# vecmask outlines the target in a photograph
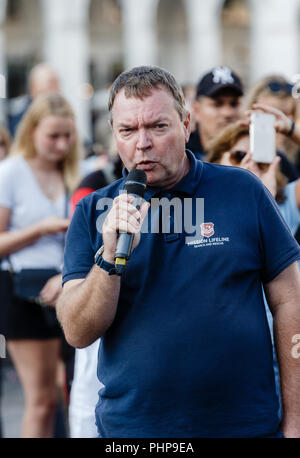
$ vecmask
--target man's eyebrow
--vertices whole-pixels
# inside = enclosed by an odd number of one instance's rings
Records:
[[[130,122],[121,122],[117,124],[117,127],[120,128],[133,128],[135,124]]]
[[[167,122],[169,121],[169,118],[165,117],[157,117],[159,118],[152,120],[154,121],[149,122],[149,125],[154,125]]]
[[[149,127],[162,123],[165,123],[169,121],[170,120],[166,117],[159,117],[157,118],[152,120],[144,124]],[[119,128],[134,128],[138,125],[137,124],[135,121],[129,122],[131,121],[125,122],[127,121],[124,121],[117,124],[118,129]]]

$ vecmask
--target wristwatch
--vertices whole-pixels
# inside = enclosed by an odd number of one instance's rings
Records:
[[[95,263],[96,264],[102,269],[106,271],[110,275],[119,275],[117,271],[116,270],[115,265],[108,262],[104,260],[102,256],[104,249],[104,245],[102,245],[98,250],[95,255],[94,259]]]

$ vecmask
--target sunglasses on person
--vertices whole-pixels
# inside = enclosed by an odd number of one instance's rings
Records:
[[[240,164],[243,159],[247,154],[247,152],[240,150],[232,150],[230,153],[230,161],[234,164]]]
[[[292,94],[293,86],[292,84],[280,82],[278,81],[272,81],[267,84],[268,88],[274,93],[276,93],[282,91],[290,95]]]
[[[230,160],[232,164],[237,166],[241,163],[244,158],[248,153],[244,151],[240,150],[232,150],[230,153]],[[266,171],[269,167],[270,164],[266,163],[257,163],[258,168],[263,171]]]

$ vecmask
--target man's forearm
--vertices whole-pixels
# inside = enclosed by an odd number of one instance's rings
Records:
[[[285,437],[300,437],[300,398],[299,394],[300,390],[300,359],[295,357],[293,350],[293,336],[300,334],[300,321],[299,304],[285,304],[278,310],[274,316],[274,333],[275,343],[277,350],[280,372],[281,388],[283,411],[283,417],[282,426]]]
[[[62,292],[57,304],[57,312],[58,318],[63,328],[67,340],[73,347],[82,348],[88,346],[104,334],[111,324],[114,318],[116,313],[120,290],[120,278],[117,276],[109,276],[109,274],[95,265],[90,272],[86,279],[82,282],[69,288],[67,283]]]

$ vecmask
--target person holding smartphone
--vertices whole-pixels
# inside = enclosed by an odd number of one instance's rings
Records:
[[[261,104],[253,104],[253,111],[246,111],[247,120],[240,121],[229,126],[222,131],[211,144],[207,158],[208,162],[217,163],[223,165],[240,167],[248,170],[255,174],[261,180],[271,193],[277,202],[284,217],[294,235],[300,222],[300,178],[289,183],[287,177],[281,172],[279,167],[281,160],[279,156],[274,154],[273,162],[269,163],[269,158],[258,162],[253,159],[254,152],[251,152],[250,143],[251,115],[256,112],[262,112],[274,116],[274,132],[288,136],[300,145],[300,126],[296,125],[291,119],[278,109]],[[274,143],[273,139],[265,135],[265,140],[266,150],[268,143]]]
[[[293,140],[293,125],[296,120],[297,102],[293,95],[293,86],[286,78],[279,74],[272,74],[260,79],[250,88],[245,97],[243,103],[243,110],[253,110],[257,104],[270,107],[280,111],[285,117],[284,125],[286,129],[282,133],[280,129],[276,131],[276,146],[277,154],[281,157],[280,166],[281,171],[288,179],[288,181],[293,181],[299,177],[299,171],[295,164],[297,145]]]

